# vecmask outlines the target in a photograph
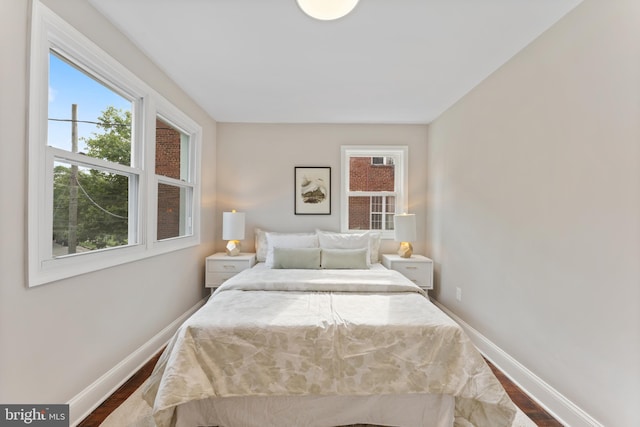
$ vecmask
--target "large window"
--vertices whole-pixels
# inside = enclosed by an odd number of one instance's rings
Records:
[[[198,211],[199,200],[198,157],[201,131],[198,125],[43,5],[36,1],[33,10],[30,74],[29,139],[29,285],[33,286],[196,244],[199,240]]]
[[[393,230],[393,215],[407,210],[407,158],[408,148],[404,146],[344,146],[341,153],[342,159],[342,204],[341,220],[343,231],[368,230],[378,230],[382,232],[383,237],[391,238]]]
[[[47,132],[46,149],[50,158],[46,165],[47,169],[53,167],[52,258],[107,248],[137,244],[140,238],[136,233],[136,206],[129,205],[138,203],[133,196],[140,180],[141,169],[132,164],[131,153],[135,142],[132,131],[132,119],[136,102],[131,95],[121,94],[94,75],[81,69],[70,59],[65,58],[59,50],[53,47],[49,51]]]

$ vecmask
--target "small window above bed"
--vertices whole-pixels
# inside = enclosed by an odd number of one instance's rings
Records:
[[[407,208],[408,156],[408,146],[342,146],[341,151],[342,162],[341,213],[341,228],[342,232],[365,230],[376,230],[381,232],[383,238],[393,238],[393,214],[405,212]]]

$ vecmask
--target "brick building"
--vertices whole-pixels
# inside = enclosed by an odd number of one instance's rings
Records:
[[[158,119],[156,121],[156,174],[176,179],[180,179],[181,175],[181,133],[168,124]],[[180,217],[181,201],[180,188],[171,185],[161,184],[158,187],[157,226],[157,239],[160,240],[180,236]]]
[[[395,192],[395,166],[391,157],[350,157],[350,163],[349,190],[367,192]],[[367,195],[365,196],[350,196],[349,201],[349,229],[355,230],[360,229],[393,229],[393,215],[395,211],[395,197],[387,195]],[[383,228],[383,220],[387,225]]]

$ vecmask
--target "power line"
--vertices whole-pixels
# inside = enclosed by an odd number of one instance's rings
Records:
[[[96,125],[107,126],[118,126],[131,128],[131,124],[121,123],[114,123],[100,122],[84,120],[63,119],[55,118],[48,118],[49,121],[65,122],[74,123],[72,122],[79,123],[92,124]],[[171,130],[176,131],[176,129],[169,127],[156,127],[156,130]]]
[[[78,186],[82,191],[89,201],[96,207],[107,214],[117,218],[124,219],[128,219],[128,217],[126,217],[109,212],[109,211],[102,207],[90,197],[86,191],[79,182],[79,181],[76,176],[75,180]]]
[[[131,125],[130,124],[122,123],[111,123],[101,122],[82,120],[64,119],[52,118],[48,118],[49,121],[65,122],[76,123],[82,123],[98,125],[105,126],[114,126],[131,127]]]

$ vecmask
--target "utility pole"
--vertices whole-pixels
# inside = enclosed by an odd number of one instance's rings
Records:
[[[78,185],[77,180],[78,170],[78,166],[72,162],[69,186],[69,197],[68,242],[68,254],[72,254],[76,253],[77,239],[77,222],[78,200]],[[77,104],[72,104],[72,152],[77,154],[78,150],[77,116]]]

